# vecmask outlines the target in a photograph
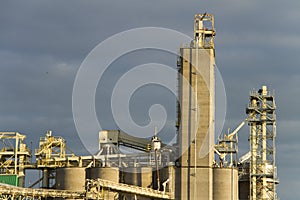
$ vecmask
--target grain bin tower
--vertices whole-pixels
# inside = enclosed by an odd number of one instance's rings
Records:
[[[194,20],[194,39],[189,45],[180,47],[180,55],[178,61],[179,79],[178,121],[177,125],[179,150],[180,156],[176,173],[176,199],[184,199],[213,200],[213,166],[214,154],[213,150],[214,142],[214,136],[215,82],[214,67],[215,69],[214,38],[215,34],[214,27],[214,17],[210,14],[196,14]]]

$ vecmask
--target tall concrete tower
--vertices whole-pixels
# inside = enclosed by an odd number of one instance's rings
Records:
[[[215,65],[214,42],[215,31],[214,30],[214,17],[210,14],[196,14],[194,20],[194,39],[189,45],[180,47],[180,56],[178,60],[178,69],[179,89],[178,94],[179,98],[178,105],[178,121],[177,125],[178,135],[178,141],[180,156],[176,173],[176,199],[189,200],[213,200],[213,165],[214,153],[213,149],[214,143],[214,129],[215,95],[215,76],[214,71]]]

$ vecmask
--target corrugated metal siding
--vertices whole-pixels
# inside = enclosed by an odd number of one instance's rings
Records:
[[[9,184],[9,185],[18,186],[18,179],[17,175],[0,175],[0,183]]]

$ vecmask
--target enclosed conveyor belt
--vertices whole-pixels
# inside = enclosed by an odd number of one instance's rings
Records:
[[[100,179],[95,180],[89,180],[87,184],[87,191],[64,190],[48,189],[37,189],[18,187],[5,184],[0,184],[0,199],[12,199],[10,200],[22,198],[31,199],[50,198],[61,198],[84,199],[102,199],[102,194],[103,190],[101,189],[108,190],[106,189],[124,193],[136,194],[136,195],[149,197],[159,199],[174,199],[174,194],[167,192],[160,191],[149,188],[145,188],[137,186],[129,185],[128,184],[116,183],[111,181]]]
[[[152,139],[150,138],[142,138],[133,136],[119,130],[104,130],[99,132],[99,140],[100,146],[104,144],[109,144],[120,145],[138,150],[147,152],[151,150],[151,145]],[[162,147],[167,146],[164,144],[162,144]]]
[[[35,189],[29,188],[17,187],[5,184],[0,184],[0,199],[19,199],[19,197],[22,197],[28,199],[32,199],[44,197],[62,198],[66,198],[79,199],[85,198],[87,192],[83,191],[64,190],[44,189]]]
[[[114,183],[116,182],[100,179],[96,179],[98,180],[89,180],[87,185],[88,187],[87,195],[87,199],[97,199],[101,198],[102,194],[102,188],[111,190],[124,193],[136,194],[136,195],[149,197],[157,199],[174,199],[174,194],[167,192],[160,191],[149,188],[147,188],[136,186],[120,183]]]

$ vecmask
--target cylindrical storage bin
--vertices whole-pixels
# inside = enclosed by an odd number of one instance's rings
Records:
[[[141,186],[141,168],[139,167],[131,167],[133,168],[128,168],[124,169],[123,173],[122,171],[123,177],[122,177],[123,179],[123,183],[131,185],[140,186]]]
[[[152,188],[152,167],[142,167],[141,170],[141,187],[148,188]],[[147,197],[142,197],[142,196],[137,199],[142,200],[151,200],[151,198]]]
[[[141,187],[148,188],[152,188],[152,167],[142,167],[141,170]]]
[[[122,175],[122,179],[121,177],[122,183],[133,185],[146,188],[152,188],[152,167],[131,167],[127,168],[123,168]],[[151,200],[149,199],[152,199],[147,197],[131,194],[122,194],[124,195],[123,198],[128,199]]]
[[[127,167],[122,169],[121,182],[129,185],[140,186],[141,186],[141,168],[139,167]],[[122,199],[134,200],[135,199],[140,199],[140,197],[136,195],[132,194],[123,194]]]
[[[110,181],[117,183],[119,183],[119,168],[111,167],[96,167],[94,168],[87,168],[86,171],[86,178],[89,179],[102,179]],[[118,199],[118,193],[116,192],[105,191],[103,194],[102,198],[106,200],[113,200]]]
[[[237,169],[229,168],[214,168],[213,171],[213,191],[214,191],[213,195],[213,199],[216,200],[225,200],[223,199],[230,200],[238,200],[238,171]]]
[[[111,167],[97,167],[93,168],[87,168],[86,171],[86,178],[89,179],[98,179],[98,178],[111,181],[118,183],[119,181],[119,168]]]
[[[85,189],[85,168],[73,167],[69,167],[71,168],[57,168],[56,171],[56,188],[62,190],[73,190],[84,191]]]

